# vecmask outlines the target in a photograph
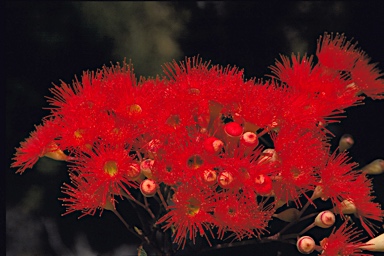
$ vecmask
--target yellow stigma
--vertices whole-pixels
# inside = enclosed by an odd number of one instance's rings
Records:
[[[74,136],[76,139],[80,139],[84,136],[81,135],[85,132],[83,129],[79,129],[74,132]]]
[[[118,169],[116,161],[106,161],[104,165],[104,169],[105,173],[106,173],[112,177],[116,175],[118,171]]]
[[[140,105],[137,104],[133,104],[129,106],[129,114],[132,115],[140,114],[142,111],[142,107],[141,109]]]
[[[187,206],[187,214],[191,216],[194,216],[199,212],[200,208],[200,203],[197,199],[193,198],[188,199],[189,203]]]

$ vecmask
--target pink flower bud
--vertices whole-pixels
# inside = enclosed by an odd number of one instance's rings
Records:
[[[315,219],[314,224],[319,227],[324,228],[328,228],[334,225],[335,221],[335,216],[331,211],[327,210],[328,211],[323,211],[319,213]]]
[[[217,175],[216,171],[209,169],[205,170],[204,169],[203,175],[203,179],[204,183],[205,183],[209,186],[211,186],[215,184],[217,180]]]
[[[243,127],[239,124],[235,122],[231,122],[226,124],[225,123],[224,130],[225,132],[228,136],[233,137],[240,137],[243,132]]]
[[[272,181],[270,177],[262,174],[258,174],[260,175],[256,175],[254,179],[255,185],[255,187],[254,188],[257,193],[263,195],[269,194],[272,190]]]
[[[344,214],[355,214],[357,211],[355,204],[351,201],[349,200],[345,200],[341,202],[341,206],[340,209],[333,209],[337,211],[338,210],[342,212]]]
[[[341,152],[345,151],[349,149],[353,146],[354,142],[352,135],[346,134],[345,134],[340,138],[339,145],[339,151]]]
[[[252,132],[246,132],[242,135],[241,139],[241,143],[246,146],[256,146],[258,143],[258,139],[256,134]]]
[[[151,179],[146,179],[142,181],[140,185],[140,189],[142,193],[145,197],[151,197],[155,195],[157,191],[157,187],[158,187],[155,181]]]
[[[261,154],[258,160],[258,163],[265,163],[274,162],[278,160],[278,156],[275,150],[276,149],[265,149]]]
[[[303,254],[308,254],[312,253],[315,249],[316,245],[314,240],[309,236],[301,236],[297,241],[296,245],[299,252]]]
[[[362,168],[362,171],[367,174],[372,175],[378,175],[383,173],[384,171],[384,160],[382,159],[376,159],[367,165]]]
[[[143,175],[148,178],[151,179],[152,179],[153,175],[152,174],[152,169],[154,162],[154,160],[150,159],[146,159],[140,163],[140,169]]]
[[[226,171],[224,171],[220,173],[218,177],[218,181],[219,185],[223,188],[228,188],[233,181],[233,177],[231,173]]]
[[[377,252],[384,252],[384,233],[372,239],[365,243],[366,244],[360,247],[360,248],[365,250]]]
[[[222,141],[214,137],[210,137],[206,139],[203,144],[204,149],[209,152],[212,153],[218,152],[223,148],[224,144]]]

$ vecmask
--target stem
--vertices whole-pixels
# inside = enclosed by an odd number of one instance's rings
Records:
[[[143,234],[141,234],[141,235],[136,232],[135,231],[135,230],[131,228],[128,224],[119,213],[115,210],[113,210],[114,213],[120,220],[128,230],[129,231],[144,242],[145,243],[149,245],[155,250],[158,255],[163,255],[163,252],[154,244],[148,239],[148,237]]]
[[[315,228],[315,223],[313,223],[311,224],[304,229],[299,233],[299,237],[300,236],[305,233],[309,230],[313,228],[314,226]]]
[[[143,204],[139,201],[135,199],[135,198],[124,193],[123,195],[122,193],[123,196],[129,200],[134,202],[138,205],[145,209],[151,217],[153,219],[155,219],[155,217],[153,213],[150,208],[146,205]]]
[[[288,224],[282,229],[277,233],[280,234],[280,235],[288,229],[299,222],[300,221],[304,220],[300,218],[305,211],[308,207],[310,205],[310,201],[307,201],[303,208],[300,210],[296,220],[291,222]]]
[[[166,209],[164,210],[168,210],[168,206],[164,199],[164,198],[159,188],[157,191],[157,193],[162,203],[164,208]]]
[[[117,211],[118,210],[112,210],[112,211],[120,220],[128,230],[129,231],[137,237],[144,242],[147,242],[144,237],[140,235],[136,232],[135,232],[133,228],[131,228],[128,224],[123,218]]]
[[[199,252],[204,252],[213,251],[219,249],[230,248],[243,246],[255,244],[266,243],[276,241],[280,241],[280,242],[292,244],[292,242],[285,240],[281,239],[276,233],[276,235],[269,237],[262,238],[258,240],[258,239],[247,240],[243,241],[230,243],[220,244],[202,250]],[[289,236],[291,235],[286,235]]]

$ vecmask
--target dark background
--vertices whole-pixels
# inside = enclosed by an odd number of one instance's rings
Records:
[[[85,217],[79,220],[77,213],[61,217],[64,210],[57,198],[61,197],[60,188],[63,182],[68,180],[65,164],[42,158],[34,168],[21,176],[14,174],[15,170],[9,168],[14,151],[48,112],[42,108],[47,106],[44,96],[50,96],[49,89],[52,83],[59,84],[61,80],[70,83],[76,74],[79,78],[84,70],[95,70],[105,64],[121,62],[126,58],[132,60],[137,76],[152,76],[162,72],[161,65],[173,59],[183,60],[185,56],[194,56],[198,54],[205,60],[211,60],[213,64],[234,65],[245,69],[245,78],[260,77],[270,72],[268,68],[280,54],[288,55],[294,52],[314,54],[318,37],[326,31],[345,33],[347,37],[359,42],[359,46],[372,57],[373,62],[380,62],[379,69],[384,70],[384,1],[357,2],[337,1],[320,1],[208,2],[40,2],[5,2],[5,36],[5,57],[4,61],[6,112],[5,170],[6,190],[6,221],[7,255],[129,255],[136,251],[137,240],[127,233],[117,218],[107,211],[100,217]],[[343,133],[353,134],[356,142],[349,154],[362,166],[378,158],[384,158],[384,102],[366,99],[366,105],[352,108],[347,111],[348,118],[344,119],[341,124],[330,127],[335,134],[335,144]],[[246,255],[257,251],[257,255],[298,255],[294,246],[284,246],[277,243],[259,246],[249,246],[219,251],[220,255]],[[380,202],[384,202],[383,175],[374,178],[375,189]]]

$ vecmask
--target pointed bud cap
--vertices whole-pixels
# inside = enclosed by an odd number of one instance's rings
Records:
[[[224,144],[222,141],[214,137],[209,137],[204,141],[203,146],[205,150],[211,153],[219,152],[223,148]]]
[[[149,179],[152,179],[153,175],[152,174],[152,169],[154,162],[154,160],[150,159],[146,159],[140,163],[140,169],[143,175]]]
[[[342,152],[343,152],[349,149],[353,146],[354,142],[353,136],[349,134],[345,134],[340,138],[339,143],[339,151]]]
[[[220,173],[218,177],[218,181],[219,185],[223,188],[228,188],[231,184],[233,181],[233,177],[231,173],[226,171],[224,171]]]
[[[265,163],[274,162],[279,160],[279,158],[275,150],[276,149],[272,149],[268,148],[263,151],[258,159],[258,163]]]
[[[303,254],[308,254],[312,253],[315,249],[316,245],[314,239],[309,236],[301,236],[297,241],[296,245],[299,252]]]
[[[242,135],[243,131],[243,127],[239,124],[235,122],[230,122],[226,124],[225,123],[224,129],[225,133],[229,136],[232,137],[240,137]]]
[[[362,249],[370,251],[379,252],[384,252],[384,233],[372,239],[365,243],[366,245],[359,247]]]
[[[270,177],[262,174],[259,174],[254,177],[255,186],[254,187],[255,190],[258,194],[265,195],[269,194],[272,190],[272,181]]]
[[[367,165],[362,168],[362,171],[367,174],[372,175],[378,175],[383,173],[384,171],[384,160],[382,159],[376,159]]]
[[[242,144],[248,147],[253,146],[253,147],[257,146],[258,142],[258,138],[256,134],[252,132],[244,132],[246,133],[242,134],[241,140],[240,140]]]
[[[352,201],[348,200],[343,200],[341,203],[341,208],[338,210],[340,211],[344,214],[355,214],[357,211],[355,204]]]
[[[209,169],[205,170],[204,169],[203,176],[203,182],[209,186],[211,186],[215,184],[217,180],[217,175],[216,171]]]
[[[68,156],[62,151],[56,143],[52,142],[52,144],[51,142],[47,148],[46,148],[44,156],[50,158],[54,160],[60,161],[64,161],[68,160]]]
[[[145,197],[151,197],[155,195],[157,191],[157,184],[154,180],[150,179],[145,179],[147,180],[143,180],[140,185],[140,190]]]
[[[324,228],[328,228],[334,225],[335,221],[335,216],[331,211],[327,210],[319,213],[315,219],[314,224],[319,227]]]

